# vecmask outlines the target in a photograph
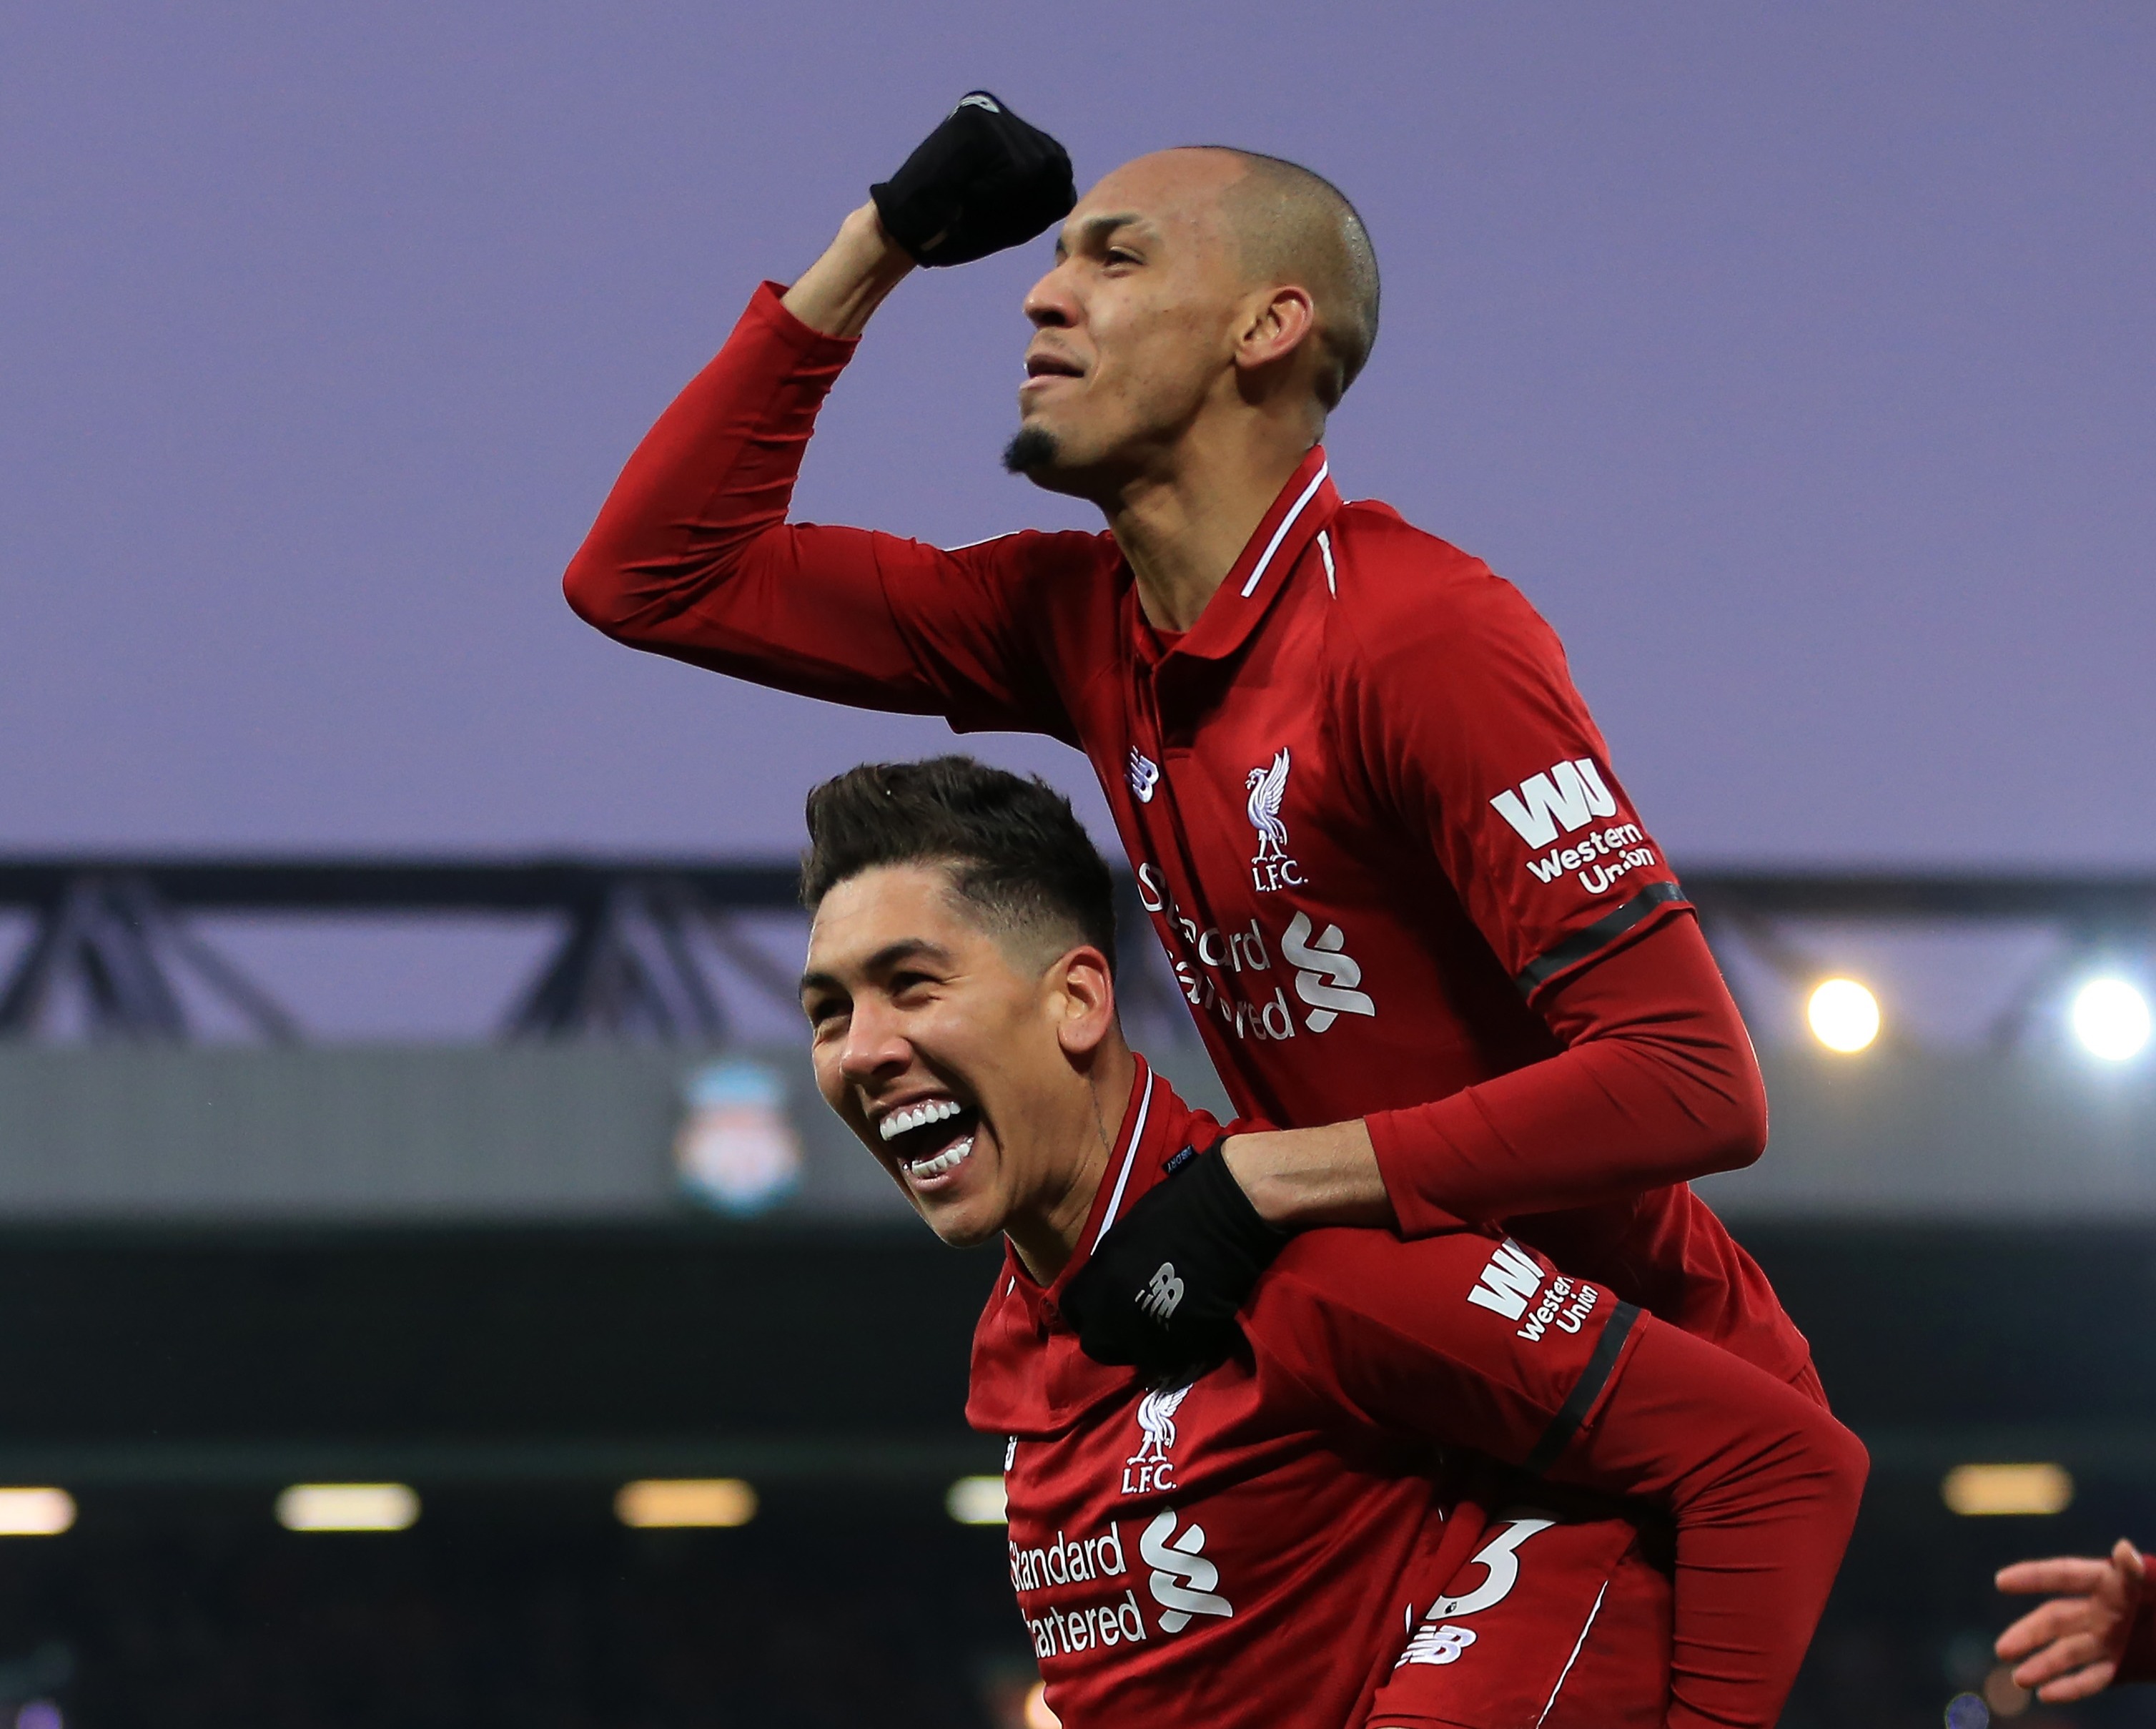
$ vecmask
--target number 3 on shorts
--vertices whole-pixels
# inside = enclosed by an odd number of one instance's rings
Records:
[[[1471,1564],[1479,1564],[1486,1569],[1486,1577],[1473,1589],[1463,1596],[1439,1598],[1423,1618],[1429,1622],[1471,1614],[1502,1602],[1517,1585],[1520,1569],[1517,1551],[1529,1538],[1557,1522],[1548,1518],[1522,1517],[1506,1521],[1506,1528],[1472,1557]]]

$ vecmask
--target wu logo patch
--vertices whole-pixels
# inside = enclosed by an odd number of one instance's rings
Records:
[[[1133,795],[1142,803],[1149,803],[1155,795],[1162,772],[1155,763],[1132,747],[1129,753],[1127,768],[1127,781]]]
[[[1305,884],[1298,862],[1288,853],[1289,834],[1281,814],[1291,765],[1290,752],[1284,748],[1278,751],[1269,767],[1253,768],[1246,777],[1246,813],[1257,836],[1257,849],[1251,862],[1254,886],[1260,893]]]
[[[1174,1461],[1168,1456],[1178,1439],[1173,1415],[1191,1389],[1188,1387],[1149,1392],[1141,1400],[1136,1417],[1142,1435],[1139,1450],[1126,1460],[1122,1485],[1122,1494],[1139,1494],[1173,1489]]]
[[[1176,1536],[1177,1514],[1165,1509],[1149,1523],[1140,1538],[1140,1555],[1152,1570],[1149,1581],[1151,1593],[1163,1610],[1158,1621],[1163,1634],[1180,1632],[1197,1614],[1232,1618],[1232,1605],[1214,1589],[1219,1583],[1218,1568],[1202,1554],[1207,1535],[1195,1522]]]
[[[1500,1243],[1467,1295],[1468,1300],[1513,1320],[1520,1320],[1540,1291],[1543,1277],[1541,1268],[1509,1237]]]
[[[1531,776],[1517,789],[1506,790],[1490,800],[1492,806],[1531,847],[1542,847],[1554,841],[1560,826],[1568,834],[1584,826],[1594,818],[1614,815],[1617,806],[1591,757],[1559,762],[1545,772]]]

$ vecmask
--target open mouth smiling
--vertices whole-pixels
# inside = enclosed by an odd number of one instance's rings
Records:
[[[923,1181],[941,1176],[959,1166],[972,1152],[978,1110],[947,1097],[925,1099],[893,1109],[876,1122],[876,1134],[908,1177]]]

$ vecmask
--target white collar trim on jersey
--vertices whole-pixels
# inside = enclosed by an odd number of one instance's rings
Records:
[[[1116,1217],[1145,1129],[1155,1077],[1148,1064],[1146,1078],[1123,1160],[1093,1247],[1096,1251],[1101,1240]]]
[[[1240,592],[1242,598],[1250,598],[1265,574],[1272,558],[1301,513],[1329,476],[1329,458],[1322,466],[1276,528],[1255,567]]]

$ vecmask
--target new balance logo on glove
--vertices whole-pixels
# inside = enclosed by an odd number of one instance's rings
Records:
[[[1172,1318],[1184,1295],[1184,1281],[1176,1275],[1173,1262],[1165,1262],[1158,1268],[1137,1297],[1140,1310],[1157,1323],[1165,1325]]]

